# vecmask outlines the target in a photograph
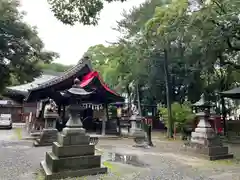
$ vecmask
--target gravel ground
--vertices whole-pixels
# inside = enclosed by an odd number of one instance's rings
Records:
[[[26,141],[18,140],[18,136],[16,131],[16,127],[11,130],[5,130],[1,129],[0,132],[0,180],[32,180],[36,179],[34,174],[39,167],[39,165],[40,161],[44,158],[45,152],[49,150],[50,148],[51,147],[47,147],[33,148],[33,142],[31,141]]]
[[[125,140],[100,140],[99,144],[97,147],[103,156],[103,160],[107,159],[108,152],[115,152],[133,159],[129,165],[123,163],[115,162],[110,163],[111,167],[110,168],[113,173],[110,173],[104,177],[104,179],[115,180],[119,179],[134,180],[159,180],[157,179],[166,180],[211,180],[240,180],[240,166],[233,161],[225,161],[211,162],[190,156],[184,155],[179,152],[179,144],[177,143],[154,140],[155,147],[151,149],[132,148],[133,140],[129,139]],[[46,151],[50,151],[51,147],[40,147],[36,148],[32,146],[32,141],[18,140],[15,129],[11,130],[0,130],[0,180],[35,180],[36,176],[35,174],[39,168],[40,161],[44,159],[45,153]],[[86,180],[95,180],[99,178],[99,176],[93,176],[91,177],[87,177]],[[135,166],[133,162],[140,162],[146,166]],[[118,178],[119,173],[122,178]]]
[[[159,143],[155,142],[156,147],[149,149],[144,149],[132,148],[129,144],[129,146],[119,143],[113,146],[109,145],[111,143],[106,143],[106,145],[101,145],[102,149],[111,149],[111,151],[115,151],[124,154],[129,154],[137,156],[142,162],[149,165],[147,168],[143,168],[143,171],[139,170],[140,175],[136,179],[147,179],[185,180],[199,180],[201,179],[208,180],[212,179],[217,180],[223,180],[227,179],[240,180],[240,174],[239,172],[240,168],[239,164],[236,164],[235,161],[227,161],[225,160],[216,162],[212,162],[202,159],[182,154],[178,151],[177,146],[172,144],[172,149],[170,149],[171,145],[169,142],[163,142]]]

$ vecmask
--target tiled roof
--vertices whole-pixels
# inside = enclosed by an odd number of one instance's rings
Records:
[[[11,86],[6,88],[6,91],[9,92],[17,92],[21,94],[27,94],[29,90],[31,90],[50,80],[55,78],[58,76],[44,74],[40,76],[34,79],[35,80],[29,83],[16,86]]]
[[[236,87],[238,88],[234,88],[232,89],[227,91],[221,92],[221,94],[228,95],[237,95],[238,94],[239,96],[240,92],[240,87]]]
[[[74,66],[66,71],[61,75],[48,80],[44,82],[40,85],[36,87],[31,89],[31,91],[33,91],[41,89],[52,86],[53,85],[57,84],[73,76],[78,72],[85,66],[87,65],[91,70],[90,60],[89,62],[89,57],[85,56],[78,62],[79,63],[75,66]]]

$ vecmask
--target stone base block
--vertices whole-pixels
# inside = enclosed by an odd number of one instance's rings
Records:
[[[210,155],[209,160],[213,161],[216,160],[230,159],[233,159],[234,157],[234,155],[232,154],[225,154],[225,155],[211,156]]]
[[[196,144],[190,143],[189,145],[185,145],[185,149],[184,147],[185,152],[188,152],[193,153],[210,160],[230,159],[232,159],[234,157],[233,154],[228,154],[228,147],[219,146],[215,147],[205,147],[198,144]]]
[[[144,138],[145,136],[145,132],[143,130],[139,129],[132,129],[131,127],[129,135],[133,137],[139,137],[140,139],[140,137]]]
[[[62,132],[64,135],[68,135],[77,134],[85,135],[86,131],[84,128],[78,127],[73,127],[75,128],[71,127],[72,128],[68,127],[65,127]]]
[[[58,142],[54,142],[52,148],[52,153],[56,155],[56,156],[60,158],[62,157],[66,157],[81,156],[90,155],[94,155],[95,150],[94,145],[80,145],[64,146],[60,145]]]
[[[43,171],[45,176],[45,180],[54,180],[62,179],[70,177],[78,177],[92,175],[103,174],[107,173],[107,168],[103,167],[99,167],[86,169],[74,170],[60,171],[62,172],[53,173],[48,167],[45,161],[42,161],[40,164],[41,167]]]
[[[36,139],[34,143],[32,144],[37,147],[38,146],[49,146],[53,144],[53,142],[57,141],[58,134],[58,130],[56,129],[43,129],[43,130],[40,135],[40,138]]]
[[[91,138],[87,135],[83,134],[69,134],[67,135],[60,133],[58,136],[57,142],[61,145],[64,146],[81,145],[79,144],[84,145],[89,145],[90,139]]]
[[[141,143],[143,144],[137,144],[133,145],[133,147],[138,148],[150,149],[152,147],[150,146],[146,143]]]
[[[194,137],[192,138],[196,137],[200,138],[211,139],[216,137],[216,134],[214,133],[206,133],[192,132],[191,135],[191,137]]]
[[[68,157],[60,158],[56,156],[51,152],[47,152],[45,161],[48,167],[52,172],[56,172],[72,170],[76,170],[87,169],[96,168],[101,166],[101,156],[97,155],[79,156],[72,157]]]
[[[52,142],[50,142],[46,143],[48,142],[42,143],[40,143],[40,139],[36,139],[33,143],[33,146],[36,147],[46,146],[50,146],[54,143]]]
[[[205,146],[217,146],[222,145],[222,143],[219,137],[215,134],[211,135],[213,134],[208,134],[200,133],[192,132],[191,141],[192,143],[201,144]]]
[[[211,146],[213,147],[204,146],[200,144],[190,143],[189,146],[190,147],[194,149],[199,153],[211,156],[218,155],[228,154],[228,147],[222,146]]]

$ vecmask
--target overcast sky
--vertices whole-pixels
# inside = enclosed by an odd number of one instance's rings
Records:
[[[106,44],[106,41],[112,42],[116,40],[116,39],[119,34],[115,31],[110,28],[116,24],[116,20],[121,20],[121,14],[124,9],[127,10],[134,6],[137,6],[146,0],[128,0],[128,2],[122,3],[113,3],[105,5],[105,6],[101,14],[101,18],[98,26],[94,27],[78,25],[73,26],[68,26],[63,24],[55,18],[50,10],[47,0],[20,0],[22,7],[20,8],[28,14],[24,17],[26,22],[33,26],[37,26],[38,31],[41,38],[45,44],[45,48],[59,53],[61,57],[55,61],[64,64],[76,64],[83,54],[91,46],[98,44]]]

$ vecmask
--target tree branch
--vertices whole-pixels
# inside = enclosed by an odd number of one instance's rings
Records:
[[[240,70],[240,65],[230,61],[224,61],[223,60],[222,65],[229,65],[233,67],[238,70]]]
[[[225,14],[226,14],[226,10],[225,10],[223,5],[221,4],[219,4],[221,3],[216,0],[213,0],[213,4],[214,3],[218,6],[222,13],[223,12]]]
[[[230,49],[231,48],[232,50],[239,51],[240,51],[240,47],[234,47],[231,42],[230,38],[227,38],[227,43]]]

